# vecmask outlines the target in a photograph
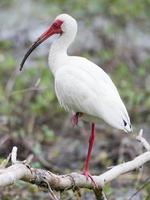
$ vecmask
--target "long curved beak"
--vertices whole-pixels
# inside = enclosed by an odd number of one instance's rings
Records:
[[[61,32],[61,30],[59,29],[55,29],[52,23],[52,26],[49,27],[48,30],[43,33],[31,46],[25,55],[21,63],[20,67],[20,71],[22,71],[24,64],[26,60],[35,48],[36,48],[43,42],[51,36],[55,34],[60,34]]]

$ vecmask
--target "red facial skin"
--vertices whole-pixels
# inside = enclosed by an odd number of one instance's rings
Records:
[[[61,28],[61,26],[63,23],[63,21],[58,19],[56,20],[55,20],[51,26],[39,37],[38,38],[31,46],[25,55],[21,63],[20,67],[20,71],[21,71],[25,62],[28,57],[36,47],[37,47],[43,42],[51,36],[55,34],[62,34],[63,32]]]

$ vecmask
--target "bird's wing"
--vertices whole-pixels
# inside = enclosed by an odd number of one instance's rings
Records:
[[[121,99],[115,86],[107,74],[100,68],[96,65],[90,62],[86,65],[80,62],[80,67],[76,66],[72,67],[68,66],[64,66],[58,70],[55,76],[55,86],[56,94],[60,103],[64,108],[68,110],[72,110],[76,112],[81,112],[86,114],[92,116],[99,118],[103,118],[106,122],[115,127],[120,129],[124,129],[124,126],[130,126],[130,120],[126,109]]]

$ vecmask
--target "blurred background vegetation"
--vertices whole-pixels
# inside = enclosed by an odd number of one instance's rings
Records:
[[[135,134],[143,127],[145,136],[150,141],[150,40],[150,0],[136,0],[131,1],[117,0],[95,0],[91,1],[81,0],[45,0],[41,1],[37,0],[0,0],[0,112],[0,163],[6,158],[15,144],[19,149],[18,156],[20,160],[26,159],[28,156],[33,155],[32,166],[44,168],[59,173],[65,173],[82,170],[83,162],[85,158],[87,149],[89,124],[80,122],[78,127],[73,129],[70,123],[70,115],[59,107],[53,88],[53,78],[51,73],[48,68],[47,56],[51,41],[47,42],[38,48],[30,57],[24,68],[23,72],[19,73],[19,65],[24,54],[29,46],[45,29],[57,15],[64,12],[70,14],[77,19],[79,25],[77,38],[70,49],[70,54],[83,56],[93,61],[103,68],[110,75],[117,86],[130,114]],[[133,158],[142,151],[133,136],[128,136],[110,127],[102,122],[97,128],[97,134],[90,167],[92,174],[99,174],[104,171],[110,166]],[[138,171],[121,177],[104,188],[109,200],[124,200],[129,198],[145,181],[149,175],[149,166],[143,167],[142,177],[138,179]],[[23,183],[20,181],[13,186],[8,187],[0,191],[0,199],[5,200],[13,199],[16,200],[21,198],[25,200],[40,199],[49,199],[48,193],[40,190],[35,186]],[[150,186],[148,185],[144,189],[134,196],[134,200],[150,200]],[[94,195],[87,190],[81,190],[82,195],[82,199],[94,199]],[[62,193],[62,199],[76,199],[72,191]]]

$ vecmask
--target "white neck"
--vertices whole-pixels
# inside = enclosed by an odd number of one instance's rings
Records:
[[[72,23],[64,24],[64,30],[62,34],[62,35],[59,36],[52,44],[49,52],[49,56],[48,60],[49,62],[49,66],[53,74],[55,75],[55,73],[59,67],[66,64],[69,57],[67,53],[68,48],[73,41],[76,35],[77,31],[77,25],[75,19]]]

